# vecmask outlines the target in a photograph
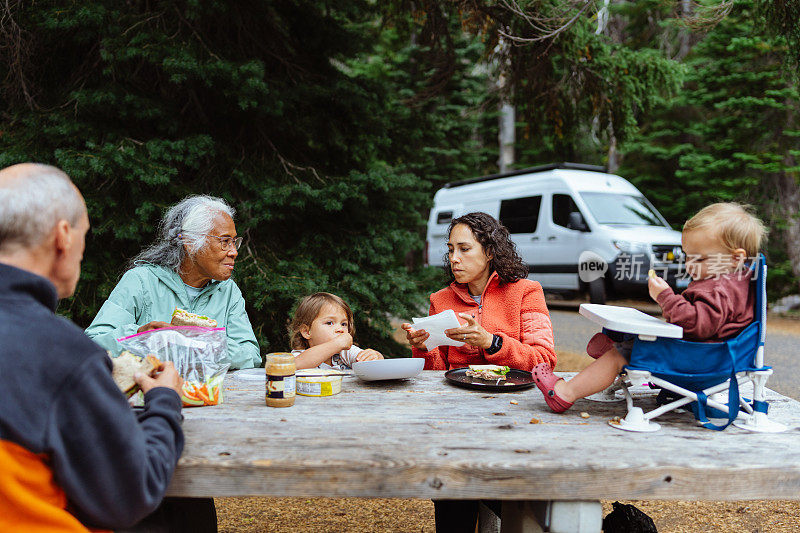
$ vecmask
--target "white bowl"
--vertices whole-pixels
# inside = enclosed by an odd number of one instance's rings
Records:
[[[354,373],[360,378],[367,381],[378,380],[403,379],[414,377],[422,371],[425,362],[425,358],[398,358],[379,360],[355,362],[352,366]]]

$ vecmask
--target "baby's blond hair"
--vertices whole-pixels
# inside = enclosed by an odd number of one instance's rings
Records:
[[[348,321],[348,332],[351,336],[355,336],[355,328],[352,310],[344,300],[338,296],[325,292],[319,292],[305,297],[299,302],[289,327],[290,344],[292,349],[300,350],[304,350],[310,347],[308,340],[302,334],[302,326],[310,327],[313,321],[319,314],[325,305],[337,306],[344,310],[346,316]]]
[[[761,247],[762,241],[766,238],[767,230],[761,220],[753,214],[751,206],[735,203],[714,203],[702,209],[684,224],[683,231],[687,232],[699,229],[709,229],[715,233],[726,248],[730,251],[740,248],[745,250],[748,257],[756,257]]]

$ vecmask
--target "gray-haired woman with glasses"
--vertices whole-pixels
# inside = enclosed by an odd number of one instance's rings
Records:
[[[130,261],[129,268],[104,304],[86,332],[96,342],[115,353],[119,350],[116,339],[147,330],[168,327],[175,307],[215,319],[220,327],[226,328],[231,369],[258,367],[261,362],[260,351],[245,309],[245,303],[240,290],[231,278],[242,238],[238,237],[233,219],[235,212],[223,199],[207,196],[189,196],[169,209],[160,223],[158,240]]]

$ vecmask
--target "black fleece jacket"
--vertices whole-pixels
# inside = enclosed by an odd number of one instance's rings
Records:
[[[54,286],[46,279],[26,271],[0,263],[0,439],[14,443],[35,454],[44,454],[53,472],[56,483],[63,489],[69,501],[69,510],[88,527],[119,528],[132,525],[154,510],[162,500],[183,448],[181,401],[175,392],[166,388],[154,388],[146,394],[144,412],[137,417],[111,378],[111,362],[105,351],[92,341],[73,323],[55,314],[57,294]]]

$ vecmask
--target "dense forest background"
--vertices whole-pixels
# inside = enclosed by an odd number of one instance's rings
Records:
[[[23,161],[47,162],[65,169],[84,193],[93,225],[77,295],[61,304],[60,312],[87,326],[120,276],[127,261],[152,239],[163,209],[189,194],[205,193],[224,197],[237,208],[237,229],[245,238],[234,276],[247,298],[249,315],[265,351],[287,349],[286,322],[298,297],[321,289],[341,295],[355,310],[359,342],[391,353],[400,353],[389,335],[389,318],[415,315],[442,280],[439,270],[421,267],[425,222],[434,191],[445,182],[498,172],[498,111],[503,104],[516,109],[514,167],[561,161],[603,164],[638,185],[676,228],[703,204],[722,199],[752,203],[771,228],[769,248],[771,298],[797,292],[800,278],[800,99],[797,70],[800,47],[800,1],[535,0],[461,1],[274,0],[220,1],[8,1],[0,9],[1,96],[0,123],[0,167]]]

